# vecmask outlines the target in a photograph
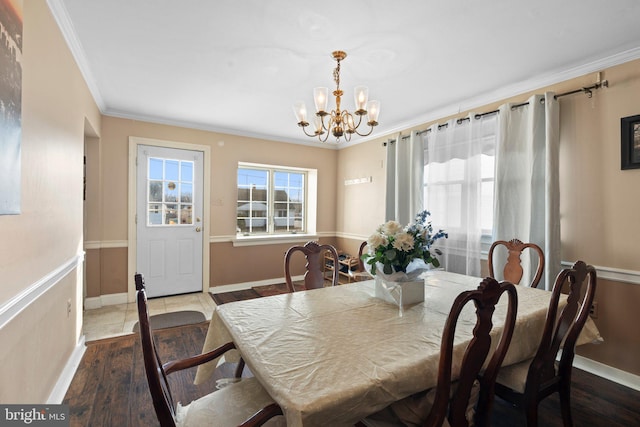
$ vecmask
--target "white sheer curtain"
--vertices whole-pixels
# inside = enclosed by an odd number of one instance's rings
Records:
[[[543,277],[544,288],[550,289],[561,267],[560,246],[559,197],[559,184],[558,180],[559,168],[559,105],[552,92],[544,95],[534,95],[528,101],[528,105],[515,108],[510,103],[500,107],[500,135],[496,149],[496,179],[494,209],[493,240],[510,240],[514,238],[537,244],[543,249],[545,256],[545,273]],[[532,278],[531,258],[522,256],[525,273],[523,282]]]
[[[475,276],[481,276],[480,259],[483,228],[488,234],[492,226],[493,171],[494,165],[493,161],[498,123],[497,115],[485,115],[476,119],[474,113],[464,120],[450,120],[444,125],[434,125],[426,136],[425,165],[425,209],[431,212],[431,219],[435,229],[444,229],[449,235],[448,239],[439,240],[436,246],[444,252],[438,257],[445,270]]]
[[[404,225],[411,223],[417,214],[423,210],[423,155],[424,151],[423,140],[415,130],[407,137],[403,137],[399,133],[395,139],[387,142],[387,156],[386,207],[385,212],[386,220],[395,220]]]

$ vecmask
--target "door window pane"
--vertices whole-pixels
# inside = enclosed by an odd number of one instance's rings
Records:
[[[152,158],[149,161],[149,178],[155,180],[163,180],[163,171],[164,163],[162,159]]]
[[[173,204],[166,204],[165,207],[165,224],[174,225],[178,224],[178,218],[177,205]]]
[[[193,188],[192,184],[183,183],[182,185],[181,183],[180,201],[184,203],[192,203],[193,195]]]
[[[152,202],[162,202],[162,181],[150,181],[149,184],[149,201]]]
[[[180,162],[176,160],[166,160],[165,163],[165,175],[164,179],[167,180],[178,181],[179,179],[179,164]]]
[[[176,202],[178,199],[178,188],[176,184],[176,183],[171,181],[165,184],[164,197],[164,201],[167,202]]]
[[[161,225],[163,222],[162,208],[162,204],[150,204],[149,207],[149,217],[148,215],[150,225]]]
[[[182,182],[193,182],[193,163],[191,162],[181,162],[181,173],[180,178]]]
[[[181,205],[180,206],[180,223],[183,224],[190,224],[193,222],[192,219],[192,205],[187,205],[183,204]]]

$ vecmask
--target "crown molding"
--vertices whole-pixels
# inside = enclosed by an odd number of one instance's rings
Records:
[[[373,137],[362,138],[348,146],[355,145],[377,139],[382,139],[395,136],[399,132],[405,132],[409,129],[425,125],[430,122],[436,121],[445,117],[458,115],[462,112],[469,111],[513,97],[595,72],[604,71],[608,68],[635,60],[640,59],[640,47],[635,46],[604,57],[594,58],[586,62],[562,68],[528,79],[467,99],[431,110],[412,119],[398,124],[390,129],[386,129],[384,134],[378,134]],[[346,146],[342,146],[338,149],[347,148]]]
[[[92,96],[98,107],[101,112],[105,112],[106,106],[85,55],[82,45],[77,37],[76,32],[67,10],[62,0],[47,0],[47,4],[76,62]]]

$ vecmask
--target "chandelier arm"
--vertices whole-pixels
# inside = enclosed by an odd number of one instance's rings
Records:
[[[374,125],[369,124],[370,128],[368,132],[366,133],[362,133],[358,132],[357,128],[353,130],[356,132],[355,133],[359,135],[360,136],[366,136],[370,135],[373,131],[374,127]]]
[[[328,132],[324,132],[317,135],[319,140],[319,141],[323,143],[327,141],[330,134],[330,132],[326,131]],[[323,133],[325,135],[324,138],[322,137]]]
[[[357,133],[356,129],[357,130],[362,122],[362,115],[358,115],[358,120],[357,124],[354,124],[354,128],[353,130]],[[353,115],[352,116],[353,118]]]
[[[305,134],[306,135],[310,137],[314,137],[316,136],[315,132],[314,134],[309,134],[306,130],[306,126],[307,128],[308,124],[306,125],[300,125],[299,123],[299,125],[302,129]]]
[[[330,132],[331,125],[333,122],[333,116],[334,114],[333,109],[330,113],[323,116],[320,116],[322,127],[322,129],[328,133]],[[327,116],[328,116],[328,123],[325,125],[324,117]]]

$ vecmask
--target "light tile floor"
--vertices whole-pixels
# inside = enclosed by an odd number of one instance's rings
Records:
[[[132,333],[133,326],[138,320],[136,303],[129,303],[105,306],[95,309],[85,310],[83,314],[83,333],[87,342],[100,339],[124,335]],[[209,321],[216,305],[209,294],[201,292],[176,296],[148,299],[149,316],[165,313],[186,310],[202,312]]]

